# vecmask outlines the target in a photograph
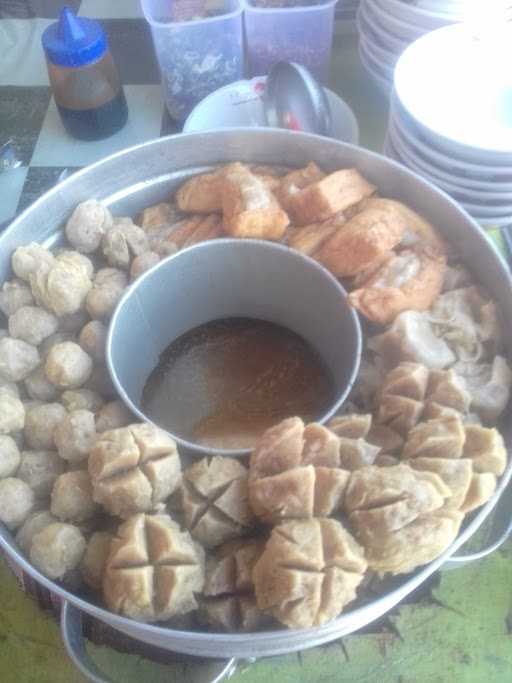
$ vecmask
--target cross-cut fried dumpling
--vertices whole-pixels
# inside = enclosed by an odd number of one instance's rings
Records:
[[[489,500],[496,490],[497,481],[495,475],[490,473],[473,473],[469,488],[465,499],[460,508],[461,512],[467,513],[479,507]]]
[[[480,473],[489,472],[499,476],[503,474],[507,463],[507,453],[502,435],[495,428],[491,429],[475,425],[466,425],[465,429],[466,435],[464,450],[464,457],[471,458],[475,472]]]
[[[327,425],[330,430],[340,437],[344,437],[350,439],[357,439],[366,437],[371,427],[372,419],[371,414],[361,414],[353,413],[335,417],[330,420]]]
[[[454,416],[421,422],[409,432],[402,454],[403,459],[423,457],[458,458],[462,457],[466,434],[463,424],[459,417]]]
[[[429,379],[429,372],[427,368],[420,364],[408,362],[403,362],[387,374],[382,387],[382,394],[389,394],[406,397],[418,401],[423,401]]]
[[[274,528],[264,551],[254,567],[253,576],[258,607],[270,613],[282,623],[292,628],[303,628],[322,624],[336,617],[346,605],[356,597],[356,588],[361,583],[366,567],[363,549],[338,521],[322,519],[288,521]]]
[[[462,377],[456,374],[453,369],[443,371],[437,370],[432,370],[429,375],[429,380],[427,394],[427,398],[431,401],[453,409],[461,413],[466,413],[469,409],[471,401],[471,396],[467,388],[466,383]]]
[[[385,454],[395,454],[401,451],[404,443],[403,437],[396,431],[385,425],[374,424],[371,428],[367,436],[367,441],[372,444],[379,447],[381,450],[377,458],[377,460]]]
[[[353,439],[341,437],[339,449],[340,459],[340,466],[346,470],[352,471],[368,465],[372,465],[380,451],[380,447],[369,443],[364,438]]]
[[[421,515],[439,509],[444,503],[445,499],[450,497],[451,491],[437,474],[431,472],[414,470],[404,464],[393,467],[366,467],[353,472],[345,493],[344,507],[348,514],[350,523],[355,530],[357,536],[366,545],[371,544],[375,538],[383,534],[397,530],[408,524]]]
[[[380,403],[377,415],[377,422],[388,426],[402,435],[407,434],[417,423],[421,416],[423,408],[423,403],[403,396],[397,396],[390,394],[385,394],[381,396]]]
[[[473,475],[473,468],[471,460],[467,458],[454,459],[450,459],[439,457],[418,457],[411,460],[410,464],[414,469],[433,472],[439,476],[451,491],[451,496],[445,501],[445,509],[460,509],[466,499],[471,483]]]
[[[376,537],[371,545],[365,546],[366,556],[369,568],[380,573],[404,574],[410,572],[417,567],[433,560],[446,550],[455,539],[458,533],[464,514],[454,510],[443,509],[424,515],[395,532]]]

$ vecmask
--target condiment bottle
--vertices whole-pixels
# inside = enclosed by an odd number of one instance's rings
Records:
[[[52,24],[42,34],[42,43],[46,56],[49,77],[58,110],[66,130],[74,137],[84,140],[96,140],[110,136],[125,125],[128,114],[126,101],[117,70],[109,51],[107,38],[100,23],[90,19],[76,17],[70,8],[64,7],[61,12],[59,21]]]

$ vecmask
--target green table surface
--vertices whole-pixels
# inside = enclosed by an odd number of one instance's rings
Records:
[[[266,659],[248,665],[242,664],[230,679],[231,683],[332,683],[344,681],[364,683],[452,683],[511,683],[512,676],[512,541],[488,558],[456,570],[440,572],[415,600],[394,610],[390,617],[372,629],[348,636],[330,645],[296,654]],[[16,579],[0,558],[0,683],[82,683],[85,679],[73,666],[65,652],[54,617],[40,608],[33,598],[19,590]],[[387,121],[387,100],[367,77],[358,59],[355,36],[336,36],[332,64],[331,85],[352,107],[359,121],[362,145],[381,152]],[[197,673],[181,664],[158,664],[137,655],[116,652],[108,647],[89,644],[88,651],[101,669],[115,681],[145,683],[198,683]]]

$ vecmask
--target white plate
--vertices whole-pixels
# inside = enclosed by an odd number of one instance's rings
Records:
[[[401,145],[401,149],[405,148],[406,153],[413,163],[421,169],[421,171],[433,176],[442,181],[450,182],[462,187],[467,191],[475,190],[485,192],[512,193],[512,180],[509,182],[503,182],[479,180],[463,175],[454,171],[447,171],[431,163],[409,144],[407,140],[402,136],[394,118],[389,121],[394,127],[395,138],[398,137]]]
[[[466,211],[471,214],[473,218],[485,228],[497,228],[504,227],[512,223],[512,212],[510,215],[500,216],[485,217],[480,214],[472,212],[468,206],[456,199]],[[385,142],[383,152],[384,155],[400,164],[415,170],[413,167],[406,164],[400,155],[393,146],[393,143],[387,135]],[[438,183],[431,179],[427,175],[422,174],[435,185]]]
[[[266,122],[262,97],[265,87],[266,77],[257,77],[251,80],[240,81],[227,85],[211,94],[198,103],[185,122],[182,132],[188,132],[219,129],[231,127],[259,127],[266,126]],[[357,144],[359,139],[359,129],[357,121],[351,109],[337,94],[325,88],[331,109],[333,128],[333,133],[332,137],[353,144]]]
[[[447,15],[425,10],[413,5],[407,4],[398,0],[374,0],[374,2],[382,8],[383,12],[387,12],[402,21],[429,31],[442,27],[450,23],[453,23],[462,18],[456,15],[452,17],[447,17]]]
[[[424,127],[443,149],[472,160],[486,160],[490,163],[501,163],[501,157],[512,166],[512,70],[508,68],[511,56],[512,31],[509,43],[504,43],[501,39],[494,42],[488,33],[482,38],[476,38],[470,25],[457,24],[442,28],[425,35],[407,48],[398,61],[395,74],[395,87],[398,98],[407,111]]]
[[[379,19],[374,17],[370,9],[367,4],[367,0],[362,0],[357,16],[366,24],[377,37],[384,48],[386,48],[394,52],[398,55],[402,54],[409,44],[410,41],[399,38],[385,30],[380,24]]]
[[[394,148],[398,153],[405,164],[412,169],[425,177],[434,184],[438,186],[459,200],[472,202],[473,201],[487,203],[497,202],[497,208],[504,204],[512,205],[512,191],[501,191],[503,192],[481,189],[477,189],[463,185],[457,182],[458,178],[440,178],[435,171],[431,172],[428,165],[423,164],[415,154],[410,151],[400,138],[395,129],[391,121],[388,130],[389,140]],[[488,187],[494,187],[490,183]]]
[[[493,165],[482,162],[477,164],[469,162],[454,155],[448,155],[422,141],[416,127],[398,113],[393,113],[395,123],[404,137],[407,139],[412,146],[418,149],[421,154],[431,161],[434,165],[438,165],[449,172],[455,171],[459,174],[481,180],[490,182],[494,181],[507,182],[512,178],[512,165],[508,166],[502,165]],[[395,98],[392,98],[392,108],[396,109]]]

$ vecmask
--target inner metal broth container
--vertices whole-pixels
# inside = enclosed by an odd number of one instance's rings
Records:
[[[188,248],[166,259],[142,275],[125,293],[111,319],[106,349],[107,365],[117,391],[130,410],[143,420],[152,422],[141,406],[143,390],[149,375],[158,364],[160,355],[173,340],[207,322],[231,318],[250,318],[278,324],[299,335],[318,353],[333,380],[334,388],[332,400],[317,422],[325,422],[339,409],[351,389],[359,368],[362,340],[358,316],[348,302],[347,295],[340,283],[319,263],[285,246],[259,240],[226,238],[202,243]],[[214,448],[189,441],[178,434],[171,433],[178,444],[192,453],[238,456],[247,455],[251,449],[237,448]]]

